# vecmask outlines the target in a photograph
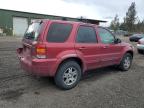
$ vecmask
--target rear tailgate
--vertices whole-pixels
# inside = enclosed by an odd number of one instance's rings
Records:
[[[24,40],[22,43],[23,48],[22,46],[22,48],[18,48],[17,50],[18,56],[21,60],[24,60],[30,63],[32,59],[32,45],[30,43],[26,43]]]
[[[22,54],[25,59],[31,61],[32,57],[32,45],[27,43],[23,42],[23,54]]]
[[[44,31],[45,26],[46,28],[46,23],[45,21],[37,20],[35,21],[29,25],[29,26],[25,33],[24,37],[22,41],[22,45],[23,47],[18,49],[17,51],[19,56],[20,56],[26,59],[27,60],[31,61],[32,59],[33,54],[34,50],[33,52],[36,43],[42,40],[41,38],[42,38]]]

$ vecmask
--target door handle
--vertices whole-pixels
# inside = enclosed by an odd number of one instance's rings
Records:
[[[79,50],[83,50],[87,48],[85,47],[80,47]]]

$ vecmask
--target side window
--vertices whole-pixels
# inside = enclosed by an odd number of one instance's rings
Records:
[[[107,44],[113,43],[114,41],[114,36],[107,30],[103,28],[98,28],[98,32],[101,39],[102,43]]]
[[[80,26],[78,30],[76,41],[78,43],[96,43],[97,42],[95,29],[92,27],[84,26]]]
[[[72,29],[72,25],[70,24],[55,23],[52,23],[50,26],[47,36],[47,41],[50,42],[55,42],[60,43],[65,42],[68,38],[70,34]]]

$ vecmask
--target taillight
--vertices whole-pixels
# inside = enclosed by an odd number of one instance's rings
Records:
[[[43,44],[37,44],[35,49],[36,53],[36,57],[40,59],[45,59],[46,57],[46,46]]]
[[[138,44],[141,44],[140,40],[139,42],[138,40]]]

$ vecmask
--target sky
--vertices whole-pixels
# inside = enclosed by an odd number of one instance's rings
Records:
[[[76,18],[82,16],[87,17],[85,18],[93,19],[104,20],[109,21],[106,23],[101,25],[108,26],[113,18],[114,18],[117,13],[121,22],[132,2],[135,2],[136,4],[137,15],[140,19],[140,20],[144,19],[144,0],[0,0],[0,8],[3,9],[7,9],[21,11],[39,13],[43,14],[54,15],[63,16]]]

